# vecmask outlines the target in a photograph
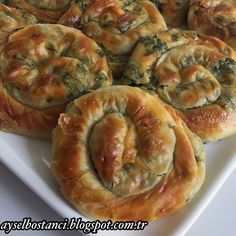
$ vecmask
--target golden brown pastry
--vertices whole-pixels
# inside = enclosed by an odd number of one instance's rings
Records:
[[[172,105],[178,110],[178,114],[182,117],[190,129],[201,137],[205,142],[214,141],[223,138],[236,132],[236,57],[233,49],[217,38],[198,35],[194,32],[173,29],[168,31],[142,39],[132,55],[126,70],[122,83],[136,85],[144,85],[153,90],[167,103]]]
[[[89,91],[98,87],[110,85],[112,80],[106,59],[103,55],[101,50],[95,42],[79,31],[65,26],[45,24],[46,25],[36,25],[30,26],[11,35],[0,56],[0,129],[27,135],[44,137],[51,133],[52,128],[56,125],[60,113],[64,111],[68,102]]]
[[[14,31],[25,27],[29,25],[35,24],[37,23],[37,19],[32,15],[24,11],[24,10],[12,8],[0,3],[0,52],[8,37]]]
[[[180,118],[178,118],[171,107],[164,108],[161,101],[140,89],[127,86],[115,86],[107,88],[96,90],[72,102],[65,113],[60,116],[58,125],[53,133],[53,147],[54,152],[53,163],[53,169],[62,192],[66,199],[83,214],[94,219],[113,220],[144,220],[151,221],[175,211],[192,199],[201,186],[204,179],[205,169],[204,159],[205,155],[200,139],[189,131]]]
[[[40,20],[44,22],[52,23],[56,23],[60,17],[64,14],[65,11],[69,9],[71,5],[74,1],[70,0],[8,0],[9,5],[14,7],[23,9],[30,13],[34,15]]]
[[[115,77],[119,77],[122,73],[130,55],[136,43],[141,37],[149,35],[154,32],[159,32],[167,29],[163,18],[157,8],[149,1],[145,0],[141,1],[117,0],[96,0],[88,2],[87,0],[86,10],[79,10],[73,5],[73,11],[65,14],[62,19],[60,19],[59,23],[80,28],[83,32],[93,39],[102,46],[108,58],[108,60]],[[74,12],[78,12],[78,16],[76,19]],[[85,1],[81,1],[81,4]],[[75,21],[79,19],[79,22]]]
[[[168,26],[172,27],[181,26],[187,23],[187,17],[189,5],[189,0],[149,0],[155,4],[163,16]]]
[[[203,0],[192,0],[190,6],[188,17],[188,22],[189,28],[195,30],[200,33],[216,36],[227,42],[230,46],[236,50],[236,0],[209,0],[211,1]]]
[[[70,8],[62,15],[58,22],[58,24],[66,25],[67,26],[74,27],[79,29],[81,28],[80,19],[83,13],[88,9],[90,5],[96,1],[97,0],[82,0],[80,1],[76,1],[72,3],[71,4]]]

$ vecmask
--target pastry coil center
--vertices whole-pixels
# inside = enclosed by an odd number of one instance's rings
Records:
[[[97,23],[102,28],[113,33],[120,34],[133,29],[139,26],[149,20],[149,15],[147,11],[141,4],[133,2],[126,1],[120,2],[122,1],[107,1],[107,4],[102,5],[98,2],[93,4],[90,8],[89,11],[84,13],[81,20],[82,24],[87,24],[93,16],[93,21]]]
[[[205,141],[214,140],[219,139],[234,132],[236,95],[235,85],[236,81],[236,67],[235,54],[234,50],[217,38],[209,36],[199,35],[192,31],[184,31],[173,29],[148,37],[144,37],[140,40],[131,57],[124,73],[121,83],[145,87],[153,92],[158,94],[163,101],[173,106],[181,117],[187,124],[189,128],[201,137]]]
[[[95,168],[100,178],[106,187],[110,189],[115,195],[127,196],[141,193],[148,190],[158,183],[167,172],[172,162],[175,143],[175,136],[173,130],[167,126],[161,126],[159,120],[141,120],[138,116],[131,119],[130,116],[119,113],[109,113],[94,126],[90,136],[89,145],[90,154],[92,158]],[[112,140],[109,142],[106,140]]]
[[[92,4],[83,14],[80,19],[80,22],[83,33],[84,32],[88,35],[104,46],[103,47],[110,53],[116,55],[120,55],[130,53],[135,43],[141,36],[149,33],[151,28],[155,32],[163,30],[166,28],[165,22],[160,14],[153,4],[148,1],[137,1],[139,2],[131,1],[106,0],[102,1],[97,1]]]
[[[58,125],[54,131],[54,149],[53,167],[59,184],[63,186],[62,193],[68,197],[73,205],[82,212],[95,218],[98,216],[102,219],[137,220],[142,219],[151,220],[171,212],[193,197],[200,188],[204,175],[204,152],[199,138],[191,133],[170,106],[164,107],[161,101],[140,89],[127,86],[110,86],[112,87],[97,90],[83,96],[71,103],[66,112],[60,116]]]
[[[197,32],[218,37],[219,38],[226,42],[235,50],[236,45],[235,41],[236,31],[236,10],[235,12],[236,4],[236,0],[229,0],[225,1],[221,0],[213,0],[209,1],[203,0],[191,0],[188,17],[188,25],[191,30],[196,30]]]
[[[221,84],[212,72],[214,66],[217,61],[224,58],[212,50],[204,46],[182,46],[170,50],[160,58],[156,66],[156,76],[158,79],[159,86],[158,91],[164,100],[172,104],[177,108],[186,109],[194,108],[213,103],[218,99],[221,93]]]
[[[91,89],[95,89],[103,85],[110,85],[111,79],[105,57],[102,51],[95,42],[91,41],[79,31],[65,27],[55,26],[52,30],[52,25],[44,25],[44,27],[37,25],[25,29],[18,32],[11,37],[8,44],[4,48],[0,58],[2,62],[1,67],[1,76],[5,87],[11,96],[20,102],[31,107],[39,109],[43,109],[63,104],[75,98]]]

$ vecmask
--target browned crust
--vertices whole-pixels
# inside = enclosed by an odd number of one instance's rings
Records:
[[[59,183],[62,193],[68,201],[82,213],[89,217],[96,219],[127,220],[146,220],[151,221],[175,211],[184,205],[197,191],[201,185],[204,178],[204,155],[202,151],[201,143],[182,123],[181,119],[176,116],[172,108],[168,107],[169,112],[165,109],[160,101],[155,99],[141,90],[136,88],[121,86],[115,86],[108,89],[98,90],[80,98],[73,103],[66,114],[61,115],[58,125],[54,131],[53,138],[54,147],[53,168],[54,173]],[[101,181],[95,172],[88,147],[89,137],[87,132],[94,128],[85,126],[90,122],[91,116],[96,121],[98,113],[105,109],[111,105],[114,109],[126,110],[126,116],[133,113],[132,119],[140,119],[140,126],[142,122],[151,127],[149,121],[153,124],[155,116],[159,117],[165,124],[169,118],[174,120],[175,125],[172,126],[176,139],[173,164],[169,170],[167,175],[156,185],[152,189],[140,194],[123,198],[114,194],[102,185]],[[116,130],[118,126],[113,126],[105,137],[107,145],[115,144],[115,140],[110,138],[109,134]],[[138,152],[146,151],[146,145],[140,144],[138,148]],[[202,161],[197,162],[195,158],[196,152],[200,153],[199,157]],[[108,162],[106,168],[111,167],[110,171],[118,166],[112,166]],[[148,148],[148,153],[153,152],[153,148]],[[104,148],[105,153],[110,151]]]
[[[1,106],[0,115],[0,129],[4,131],[17,133],[29,136],[45,138],[50,138],[51,136],[52,129],[56,126],[59,115],[65,110],[66,106],[67,105],[55,107],[44,111],[37,111],[29,107],[27,107],[16,101],[12,97],[8,95],[7,91],[4,88],[0,81],[0,108]]]
[[[64,13],[68,8],[51,10],[37,8],[37,7],[32,5],[26,0],[9,0],[9,5],[17,8],[21,8],[34,15],[40,20],[42,20],[49,23],[56,23],[58,20]],[[63,2],[63,0],[59,0],[58,2]],[[54,1],[56,0],[52,0]]]
[[[149,47],[140,41],[130,59],[130,67],[128,66],[123,78],[122,83],[129,84],[132,78],[132,82],[142,85],[152,83],[154,88],[161,98],[166,102],[173,105],[177,109],[179,109],[178,113],[186,123],[190,129],[201,137],[204,142],[211,142],[228,136],[236,132],[236,113],[234,105],[231,106],[227,99],[230,98],[234,102],[235,93],[234,82],[235,72],[232,72],[236,58],[236,55],[233,49],[221,40],[212,36],[207,36],[191,31],[183,31],[176,29],[172,29],[168,31],[159,33],[157,37],[166,43],[166,51],[162,52],[158,50],[146,55],[146,51]],[[209,86],[205,85],[201,86],[196,85],[194,92],[188,87],[189,79],[197,78],[198,71],[206,74],[206,78],[214,78],[216,81]],[[209,98],[213,94],[223,95],[214,101],[204,103],[200,103],[192,107],[187,105],[194,104],[201,97],[204,92]],[[228,60],[228,63],[232,63],[232,69],[220,70],[217,75],[213,75],[214,68],[216,68],[219,62],[224,63]],[[170,88],[179,88],[178,92],[174,89],[167,95],[168,91],[164,88],[165,86]],[[181,67],[182,57],[185,64],[183,68]],[[232,86],[223,83],[227,80],[230,84],[232,81]],[[187,86],[181,90],[182,85],[186,82]],[[132,69],[132,65],[136,66],[139,70]],[[159,84],[164,84],[164,87],[160,88]],[[148,71],[152,73],[152,80]],[[188,55],[189,59],[184,56]],[[217,87],[218,92],[215,92]]]
[[[139,1],[135,4],[146,12],[148,16],[146,21],[136,27],[129,29],[124,32],[118,32],[118,29],[124,27],[130,27],[134,22],[138,22],[144,18],[143,14],[133,13],[132,11],[127,13],[122,6],[122,1],[116,0],[102,0],[98,1],[90,1],[91,5],[83,12],[77,5],[73,5],[63,16],[58,22],[72,27],[79,28],[79,29],[104,47],[107,55],[109,64],[112,70],[114,77],[119,79],[119,78],[123,73],[129,57],[137,42],[140,38],[153,33],[163,31],[167,29],[164,19],[154,4],[147,0]],[[104,27],[102,21],[106,15],[112,19],[109,26]],[[112,57],[116,55],[117,57],[127,55],[121,60],[117,60]]]
[[[195,30],[200,33],[216,36],[224,41],[229,44],[232,48],[236,49],[236,16],[234,12],[236,11],[236,5],[235,1],[230,0],[226,1],[213,0],[213,1],[200,0],[200,1],[193,0],[190,2],[190,6],[188,17],[188,24],[190,29]]]
[[[24,10],[11,7],[5,5],[0,3],[0,10],[1,12],[6,14],[5,16],[1,17],[0,22],[0,52],[4,46],[5,43],[7,43],[9,35],[10,36],[15,31],[25,27],[29,25],[35,24],[37,23],[37,19],[32,15],[28,14],[28,16],[27,17],[24,16],[26,12]],[[29,17],[30,17],[30,19],[26,18]]]
[[[177,111],[177,113],[184,121],[191,130],[191,131],[195,133],[207,142],[225,138],[226,137],[235,133],[236,127],[236,116],[235,112],[225,109],[217,105],[210,105],[205,107],[193,110],[187,112],[181,111]]]
[[[187,16],[189,5],[189,0],[160,0],[158,1],[160,6],[161,12],[168,26],[173,27],[182,26],[180,25],[186,24],[187,20]]]
[[[68,102],[78,97],[83,93],[84,89],[94,89],[100,86],[109,86],[112,82],[110,71],[105,57],[99,53],[101,50],[95,42],[79,31],[62,25],[39,24],[27,27],[11,35],[1,54],[1,79],[0,94],[1,98],[0,125],[1,130],[25,134],[32,136],[44,136],[49,137],[52,130],[55,126],[60,113],[64,111]],[[86,70],[87,77],[83,76],[85,72],[81,70],[77,70],[82,63],[83,57],[88,56],[90,60],[83,64]],[[75,54],[72,56],[63,52],[72,48]],[[98,75],[105,76],[100,79],[96,79]],[[79,86],[73,82],[80,80]],[[68,76],[67,83],[63,80]],[[47,44],[52,47],[48,49]],[[75,77],[82,74],[82,77]]]

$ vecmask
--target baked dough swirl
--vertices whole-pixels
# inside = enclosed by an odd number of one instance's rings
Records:
[[[216,36],[228,43],[235,51],[236,49],[236,0],[229,0],[225,1],[221,0],[213,0],[209,1],[205,0],[191,0],[191,6],[189,10],[188,21],[189,28],[195,30],[200,33]]]
[[[189,0],[151,0],[157,7],[163,16],[168,26],[173,27],[180,26],[187,23],[187,17],[189,6]]]
[[[172,108],[163,106],[161,101],[140,89],[127,86],[115,86],[107,88],[100,89],[87,94],[72,102],[65,113],[60,116],[58,125],[53,132],[53,148],[54,154],[52,166],[63,194],[80,212],[89,217],[97,219],[126,220],[153,220],[170,213],[185,205],[198,191],[204,179],[205,169],[204,161],[205,155],[202,143],[198,137],[190,132],[181,119],[176,116]]]
[[[23,9],[30,13],[34,15],[40,20],[44,22],[52,23],[56,23],[60,17],[64,14],[64,12],[68,10],[73,2],[75,1],[71,0],[39,0],[41,1],[35,0],[8,0],[9,5],[14,7]]]
[[[201,137],[205,142],[214,141],[223,138],[236,132],[236,69],[235,54],[232,48],[227,45],[217,38],[198,35],[194,32],[183,31],[172,29],[172,30],[148,37],[142,39],[135,50],[130,60],[124,76],[124,84],[145,85],[156,92],[164,101],[173,106],[178,110],[178,114],[182,117],[190,129]]]
[[[154,32],[154,33],[166,30],[166,25],[162,16],[154,4],[146,0],[139,1],[127,0],[120,1],[120,0],[95,0],[86,5],[86,10],[81,10],[79,20],[74,26],[80,28],[82,32],[83,32],[93,39],[102,46],[108,59],[108,61],[115,77],[119,77],[122,73],[130,55],[136,43],[141,37],[149,35]],[[72,22],[75,18],[75,14],[65,14],[59,23]],[[69,17],[73,17],[72,21]]]
[[[0,51],[7,40],[10,34],[14,31],[25,27],[29,25],[35,24],[37,23],[37,19],[32,15],[23,10],[19,9],[12,8],[0,3]]]
[[[111,74],[106,59],[101,50],[95,42],[79,31],[65,26],[48,24],[42,25],[39,24],[27,27],[11,35],[0,56],[0,104],[1,108],[0,113],[0,129],[35,136],[47,136],[56,124],[60,113],[64,111],[68,102],[93,89],[96,89],[102,86],[109,86],[112,82]]]

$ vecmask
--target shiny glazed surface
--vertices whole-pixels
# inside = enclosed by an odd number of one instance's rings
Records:
[[[22,129],[34,133],[34,129],[41,131],[51,130],[52,126],[51,122],[55,124],[60,113],[65,107],[68,102],[91,90],[95,89],[101,86],[109,86],[112,82],[111,74],[105,57],[98,45],[78,30],[59,25],[44,24],[30,26],[11,35],[8,42],[4,47],[0,56],[1,66],[0,64],[1,87],[0,92],[2,109],[0,113],[1,128],[5,130],[15,130]]]
[[[170,213],[185,205],[198,191],[204,179],[204,151],[200,139],[189,131],[180,118],[176,115],[171,107],[164,108],[161,101],[140,89],[126,86],[115,86],[107,88],[96,90],[72,102],[65,113],[60,116],[58,124],[53,134],[53,169],[64,196],[69,201],[82,213],[92,218],[118,220],[153,220]]]
[[[198,134],[205,142],[214,141],[230,135],[236,131],[236,120],[235,105],[236,92],[235,88],[236,84],[236,69],[235,54],[233,50],[223,42],[217,38],[200,35],[190,31],[184,31],[173,29],[168,31],[142,39],[136,48],[130,60],[121,83],[135,85],[144,85],[149,89],[155,91],[166,103],[170,104],[176,108],[178,113],[184,120],[192,131]]]

